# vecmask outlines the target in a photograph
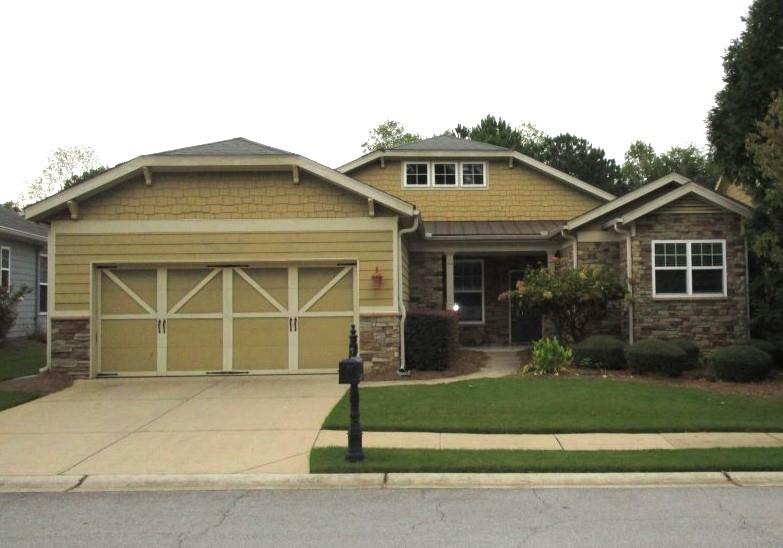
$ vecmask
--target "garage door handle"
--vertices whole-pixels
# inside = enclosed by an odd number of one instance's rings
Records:
[[[294,331],[297,331],[298,330],[297,323],[298,319],[296,318],[294,318]]]
[[[292,318],[289,318],[289,331],[293,331],[293,329],[292,322],[293,322]]]
[[[164,319],[163,322],[163,332],[165,335],[166,331],[166,319]]]
[[[159,318],[157,321],[157,332],[160,333],[161,333],[161,321]]]

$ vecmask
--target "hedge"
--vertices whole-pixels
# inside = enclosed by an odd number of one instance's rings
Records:
[[[772,359],[772,367],[783,367],[783,358],[780,346],[770,341],[762,339],[752,339],[748,342],[752,346],[767,353]]]
[[[578,367],[609,369],[622,369],[626,367],[625,347],[625,343],[616,337],[607,335],[595,335],[585,339],[577,344],[573,345],[574,359],[574,364]]]
[[[446,370],[459,344],[459,320],[456,312],[443,310],[414,310],[407,313],[405,324],[405,356],[407,368],[418,370]]]
[[[677,346],[686,353],[687,361],[687,369],[694,369],[698,367],[699,363],[700,349],[692,339],[676,339],[669,341]]]
[[[688,366],[688,358],[685,352],[678,346],[672,342],[654,339],[646,339],[629,346],[626,351],[626,357],[629,367],[636,373],[658,373],[673,376],[679,376]]]
[[[711,355],[711,362],[717,377],[723,380],[738,382],[747,382],[763,380],[769,375],[772,365],[772,359],[770,355],[756,347],[749,345],[736,345],[720,348]]]

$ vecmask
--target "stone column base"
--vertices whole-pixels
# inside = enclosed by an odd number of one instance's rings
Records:
[[[400,368],[400,315],[361,315],[359,328],[360,336],[360,357],[364,360],[366,368],[371,368],[385,366],[391,366],[395,369]]]
[[[65,373],[78,378],[88,378],[90,363],[90,319],[51,319],[51,370],[60,373]]]

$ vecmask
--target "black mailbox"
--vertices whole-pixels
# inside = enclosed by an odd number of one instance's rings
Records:
[[[361,381],[363,374],[363,362],[361,359],[354,357],[349,357],[339,362],[339,378],[338,380],[339,384],[349,384],[358,383]]]

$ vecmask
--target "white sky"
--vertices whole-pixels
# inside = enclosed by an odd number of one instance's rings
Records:
[[[721,56],[731,40],[739,35],[750,0],[623,0],[471,1],[304,2],[294,1],[80,2],[5,2],[0,11],[0,201],[17,198],[26,184],[40,173],[50,152],[58,146],[91,145],[105,164],[114,165],[137,155],[240,136],[298,153],[334,167],[359,156],[369,129],[385,119],[395,119],[425,136],[462,124],[473,124],[490,112],[516,125],[528,120],[549,133],[568,132],[587,138],[620,161],[629,143],[638,137],[660,149],[679,144],[705,145],[705,117],[722,82]]]

